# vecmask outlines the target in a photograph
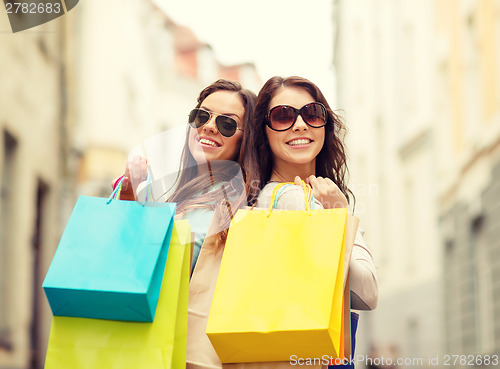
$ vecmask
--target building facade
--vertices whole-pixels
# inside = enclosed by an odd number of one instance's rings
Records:
[[[440,16],[436,17],[437,61],[439,96],[438,112],[440,124],[436,134],[442,144],[437,148],[439,164],[439,190],[441,245],[443,252],[443,276],[445,291],[443,298],[445,309],[444,320],[445,350],[449,353],[484,357],[500,353],[500,242],[499,238],[500,216],[500,172],[500,3],[496,1],[437,1],[435,10]],[[465,367],[464,363],[457,363],[457,367]]]
[[[175,23],[168,15],[168,8],[161,8],[153,1],[132,1],[125,3],[118,0],[112,0],[105,3],[88,2],[81,5],[78,35],[80,46],[78,52],[78,111],[76,125],[78,142],[74,144],[83,154],[78,176],[80,192],[99,194],[108,193],[111,180],[122,173],[129,153],[132,148],[158,133],[177,126],[186,126],[188,113],[195,105],[198,94],[204,87],[218,79],[227,76],[225,70],[233,66],[221,66],[209,44],[201,43],[191,29]],[[255,86],[259,78],[253,63],[233,67],[238,71],[229,76],[238,81]],[[112,12],[116,13],[117,17],[106,17]]]
[[[439,357],[442,363],[444,355],[465,354],[485,355],[499,352],[498,338],[500,319],[497,300],[499,265],[494,256],[498,254],[498,204],[498,134],[500,127],[500,101],[498,96],[500,56],[500,13],[498,0],[466,1],[427,0],[421,1],[365,0],[339,1],[335,2],[336,43],[335,48],[335,68],[337,72],[339,108],[343,110],[348,128],[347,145],[349,149],[352,186],[358,196],[358,214],[374,252],[379,276],[379,305],[376,311],[363,314],[360,326],[361,354],[403,359],[399,367],[420,367],[431,358]]]
[[[1,184],[0,205],[0,368],[42,368],[47,337],[50,326],[50,312],[41,288],[41,284],[60,234],[62,221],[61,205],[64,201],[69,153],[67,138],[72,132],[68,120],[69,112],[67,102],[71,95],[66,83],[69,73],[66,63],[68,46],[71,42],[71,22],[64,16],[36,28],[12,34],[6,12],[0,12],[0,41],[2,52],[0,59],[0,171]],[[23,14],[14,15],[22,20]]]

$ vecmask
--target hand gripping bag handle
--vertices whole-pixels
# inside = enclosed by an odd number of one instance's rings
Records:
[[[295,182],[285,182],[277,184],[273,190],[271,195],[269,212],[267,216],[268,218],[271,214],[273,209],[277,209],[277,205],[278,199],[281,194],[286,186],[291,185],[295,185]],[[311,186],[307,184],[302,180],[302,186],[304,190],[304,194],[305,208],[309,215],[310,214],[311,204],[313,200],[312,195],[312,191]]]

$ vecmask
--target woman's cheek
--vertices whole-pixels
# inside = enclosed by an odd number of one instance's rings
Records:
[[[223,154],[221,158],[223,160],[235,160],[238,156],[240,150],[242,139],[242,134],[237,133],[238,137],[232,136],[234,137],[224,139]]]

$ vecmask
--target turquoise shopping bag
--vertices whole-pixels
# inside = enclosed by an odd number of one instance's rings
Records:
[[[78,200],[68,222],[44,281],[43,287],[54,315],[61,316],[148,322],[153,321],[159,296],[171,236],[176,205],[171,203],[149,203],[145,205],[134,201],[109,200],[104,198],[81,196]]]

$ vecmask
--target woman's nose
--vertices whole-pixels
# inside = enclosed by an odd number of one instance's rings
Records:
[[[300,114],[299,114],[292,128],[295,131],[301,130],[305,130],[309,127],[307,125]]]
[[[203,127],[204,130],[206,130],[216,133],[218,132],[215,120],[216,118],[217,117],[212,115],[209,120]]]

